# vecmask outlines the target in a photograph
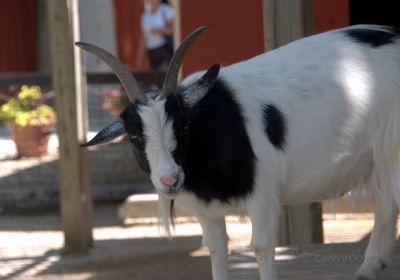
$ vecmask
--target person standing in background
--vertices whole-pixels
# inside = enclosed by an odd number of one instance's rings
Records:
[[[174,12],[172,7],[168,4],[161,0],[146,0],[144,13],[142,14],[141,25],[142,34],[136,59],[136,68],[140,68],[146,50],[150,60],[151,70],[166,71],[174,50],[173,45],[173,38]]]

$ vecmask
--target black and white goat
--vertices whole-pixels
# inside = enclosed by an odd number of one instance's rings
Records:
[[[78,43],[79,46],[97,55],[110,65],[117,74],[130,98],[131,104],[115,121],[102,130],[84,147],[105,142],[125,133],[129,136],[136,157],[160,194],[160,204],[173,199],[197,217],[203,229],[205,241],[210,249],[213,279],[228,279],[227,240],[224,215],[233,211],[247,214],[252,222],[252,243],[258,262],[261,279],[277,279],[273,256],[277,241],[280,206],[314,201],[337,196],[350,191],[360,190],[369,194],[375,206],[375,223],[363,263],[357,273],[357,279],[376,279],[389,260],[391,248],[396,238],[396,221],[400,199],[400,37],[393,28],[379,26],[359,25],[308,37],[245,61],[220,69],[219,65],[212,66],[207,72],[193,74],[177,86],[177,76],[184,54],[194,40],[205,28],[200,28],[187,37],[178,49],[168,70],[162,90],[143,93],[125,66],[105,51],[89,44]]]

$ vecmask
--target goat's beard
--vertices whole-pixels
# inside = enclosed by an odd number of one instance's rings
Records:
[[[175,200],[173,198],[170,202],[170,219],[172,228],[175,229],[175,220],[176,214],[175,210],[174,203]]]

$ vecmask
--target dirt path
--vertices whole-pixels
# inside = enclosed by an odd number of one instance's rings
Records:
[[[136,279],[140,280],[153,279],[197,279],[208,280],[211,274],[207,250],[201,247],[201,228],[194,222],[177,223],[175,239],[171,240],[159,238],[157,224],[136,224],[129,226],[122,226],[117,216],[117,210],[115,205],[108,205],[95,208],[94,248],[86,255],[73,255],[63,254],[62,250],[63,240],[57,213],[49,213],[45,215],[3,215],[0,220],[0,279],[71,279],[75,280],[100,279]],[[372,221],[369,216],[361,216],[356,220],[347,220],[345,216],[335,220],[328,218],[324,222],[325,238],[326,242],[351,242],[360,240],[367,234],[372,226]],[[245,247],[248,243],[251,228],[248,222],[229,218],[228,229],[231,239],[230,248],[234,250]]]

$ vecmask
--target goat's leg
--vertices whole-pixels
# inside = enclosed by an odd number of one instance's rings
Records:
[[[262,280],[276,280],[277,276],[274,258],[275,256],[275,249],[277,242],[279,223],[279,218],[280,208],[276,201],[255,201],[249,204],[250,206],[248,210],[249,215],[252,222],[252,233],[251,244],[254,249],[259,268],[260,278]]]
[[[226,230],[225,218],[223,217],[214,218],[202,217],[197,217],[200,224],[201,224],[203,232],[203,245],[206,245],[209,249],[211,261],[212,269],[212,275],[214,280],[229,280],[228,267],[228,250],[227,246],[228,238]]]
[[[386,265],[389,260],[391,251],[395,241],[398,210],[394,203],[380,201],[375,202],[374,217],[374,225],[366,251],[364,261],[356,274],[356,280],[375,280],[379,278],[379,273]],[[392,204],[392,207],[388,206]]]

